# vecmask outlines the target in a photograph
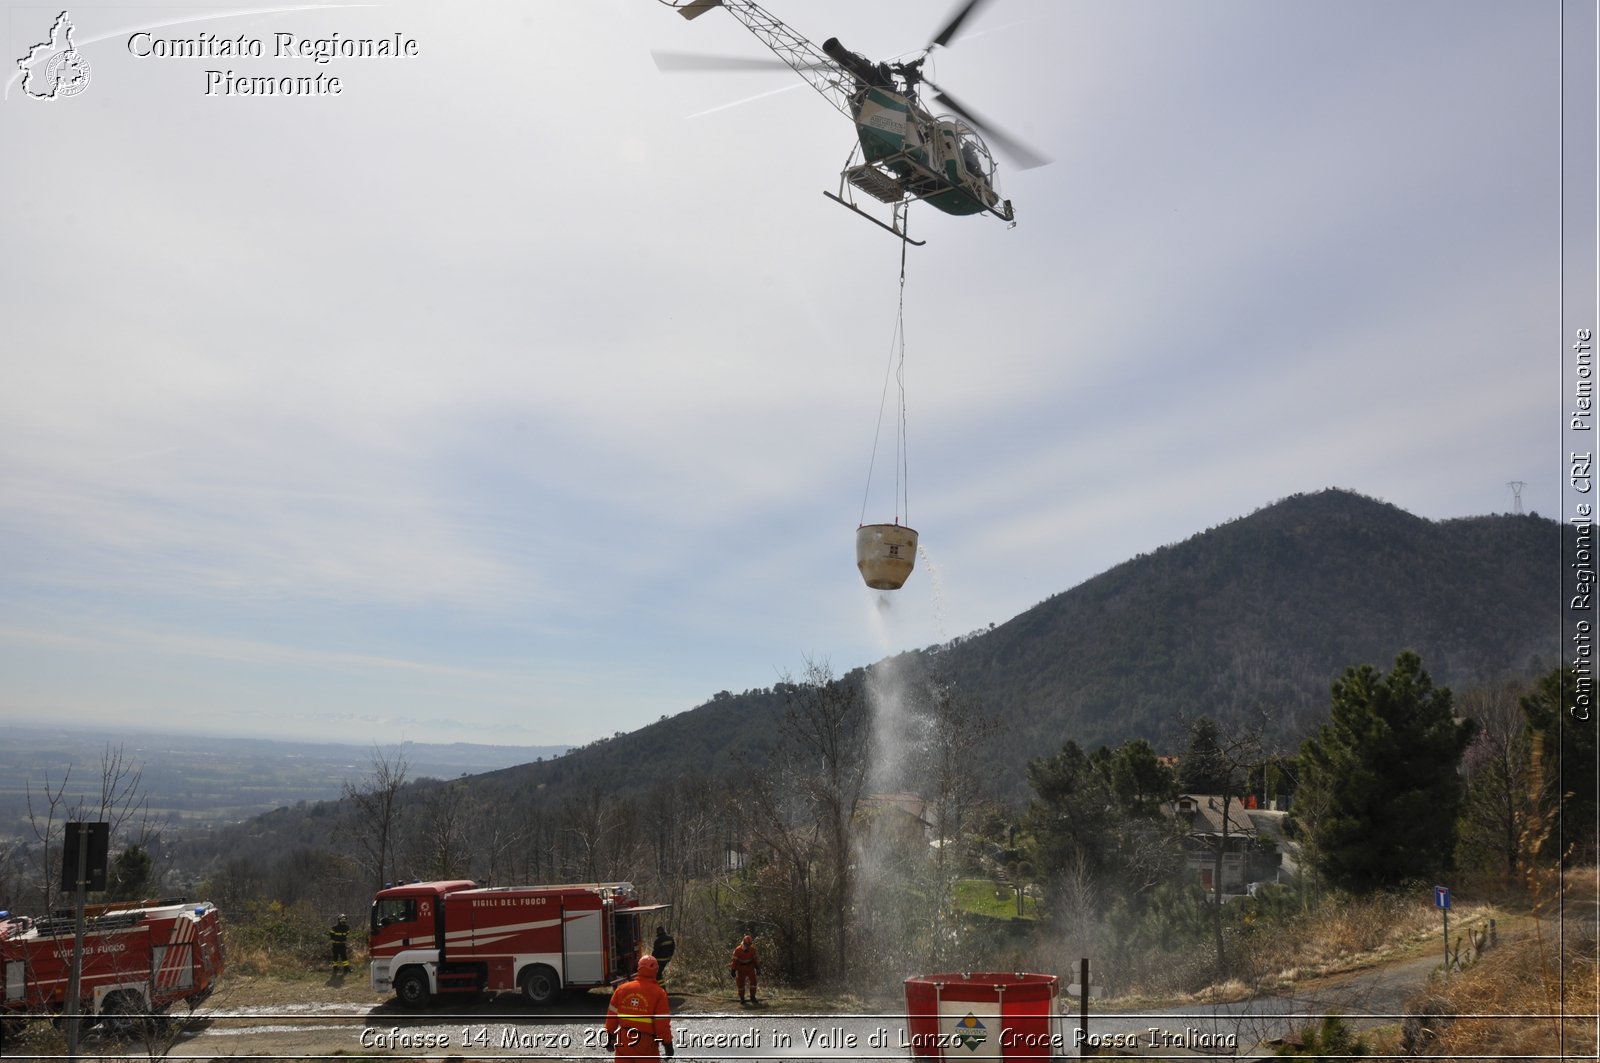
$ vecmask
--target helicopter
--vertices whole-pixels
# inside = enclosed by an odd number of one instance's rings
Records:
[[[934,48],[948,45],[967,18],[985,0],[968,0],[914,60],[876,63],[831,38],[818,47],[751,0],[659,0],[690,21],[718,7],[728,11],[772,51],[777,59],[754,60],[657,51],[653,55],[662,71],[750,69],[774,66],[791,68],[855,124],[858,139],[841,174],[838,193],[823,194],[916,247],[926,242],[909,238],[904,224],[909,203],[922,201],[945,213],[959,216],[989,214],[1015,227],[1015,209],[996,191],[996,160],[979,132],[979,127],[1021,170],[1043,165],[1049,160],[973,114],[925,76],[922,67]],[[890,222],[883,221],[857,206],[856,191],[890,206]],[[926,85],[949,114],[936,114],[922,103],[920,88]]]

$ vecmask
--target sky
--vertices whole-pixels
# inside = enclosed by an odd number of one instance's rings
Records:
[[[68,10],[88,80],[75,95],[30,99],[14,60],[49,38],[60,7],[7,5],[0,129],[0,717],[357,742],[584,743],[827,663],[838,672],[1000,623],[1112,566],[1297,493],[1347,487],[1433,520],[1512,511],[1517,480],[1524,508],[1554,516],[1562,508],[1560,7],[1506,0],[992,0],[928,64],[940,87],[1053,161],[1024,171],[998,159],[1017,225],[912,207],[900,327],[901,242],[828,200],[854,143],[853,125],[791,71],[663,73],[652,50],[769,55],[726,10],[690,22],[651,0],[447,4],[92,6]],[[816,43],[833,36],[873,59],[915,55],[958,5],[907,0],[766,0],[768,11]],[[854,568],[855,526],[898,518],[919,530],[924,551],[902,591],[869,591]],[[415,55],[315,60],[273,54],[280,35],[415,40]],[[893,500],[894,459],[874,435],[903,334],[906,504]],[[216,92],[232,76],[339,77],[338,95],[257,98]],[[135,55],[202,35],[261,40],[263,56]]]

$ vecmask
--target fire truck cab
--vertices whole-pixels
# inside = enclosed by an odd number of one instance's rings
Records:
[[[546,1005],[562,990],[612,986],[634,975],[644,942],[643,917],[668,905],[640,905],[633,885],[623,882],[481,888],[467,879],[397,885],[377,892],[372,905],[370,932],[371,977],[374,992],[393,991],[402,1006],[420,1009],[442,994],[514,991],[523,993],[533,1005]]]

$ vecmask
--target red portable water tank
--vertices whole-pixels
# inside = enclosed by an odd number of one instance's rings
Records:
[[[964,972],[914,976],[906,980],[907,1028],[913,1058],[936,1060],[982,1057],[1012,1060],[1042,1059],[1069,1054],[1070,1042],[1063,1037],[1061,1024],[1054,1011],[1060,983],[1055,975],[1026,973]]]

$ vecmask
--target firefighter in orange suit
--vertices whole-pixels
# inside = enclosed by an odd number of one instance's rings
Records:
[[[757,1003],[757,988],[760,965],[759,954],[754,946],[752,936],[747,934],[743,938],[740,944],[734,948],[729,967],[735,978],[741,1003],[745,1003],[747,983],[749,990],[749,999],[751,1003]]]
[[[613,1050],[615,1060],[658,1059],[657,1044],[663,1045],[667,1057],[674,1056],[668,997],[658,982],[658,962],[654,957],[647,955],[640,959],[635,978],[618,986],[611,998],[604,1026],[607,1050]]]

